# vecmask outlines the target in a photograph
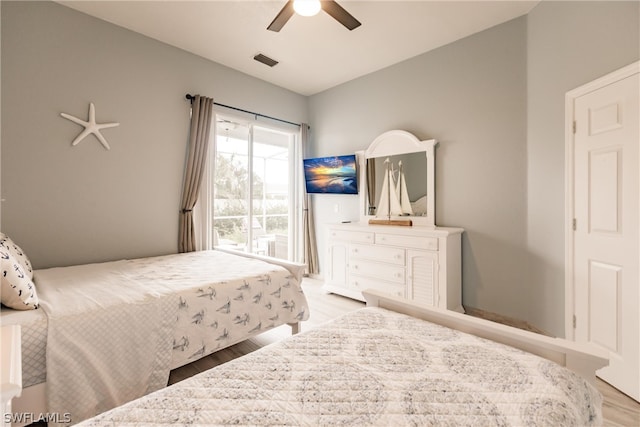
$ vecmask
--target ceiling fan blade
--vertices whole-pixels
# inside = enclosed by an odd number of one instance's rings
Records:
[[[352,30],[360,26],[362,24],[334,0],[321,0],[322,9],[348,29]]]
[[[288,21],[292,17],[294,13],[293,5],[293,1],[289,0],[285,5],[267,28],[269,31],[279,32]]]

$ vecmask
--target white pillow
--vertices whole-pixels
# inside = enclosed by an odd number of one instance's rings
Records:
[[[24,251],[8,236],[0,231],[0,250],[5,249],[9,251],[23,268],[24,271],[29,277],[31,280],[33,277],[33,270],[29,259]]]
[[[8,307],[20,310],[28,310],[38,308],[39,301],[36,292],[36,288],[33,282],[17,259],[4,247],[0,247],[0,273],[2,274],[0,292],[0,299],[2,304]]]
[[[411,202],[411,206],[414,213],[414,215],[422,215],[426,213],[427,211],[427,199],[426,195],[420,198],[414,202]]]

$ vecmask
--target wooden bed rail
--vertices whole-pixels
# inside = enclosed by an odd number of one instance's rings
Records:
[[[362,291],[368,307],[378,307],[402,313],[434,323],[517,348],[553,361],[577,373],[591,383],[595,384],[596,370],[609,365],[608,352],[603,349],[590,345],[542,335],[486,320],[455,312],[424,305],[373,290]]]

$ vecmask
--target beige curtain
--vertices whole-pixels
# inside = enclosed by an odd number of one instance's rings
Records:
[[[213,111],[213,99],[196,95],[192,101],[191,122],[188,145],[187,159],[186,159],[181,208],[179,215],[179,253],[196,251],[196,242],[193,217],[193,209],[197,201],[207,160],[207,154]]]
[[[313,211],[311,205],[310,196],[306,193],[306,189],[304,183],[304,173],[302,174],[303,202],[303,258],[302,262],[306,265],[306,274],[319,274],[319,268]],[[301,148],[303,155],[306,153],[309,140],[309,126],[303,123],[300,130]]]
[[[366,165],[367,186],[368,202],[368,215],[376,215],[376,177],[375,158],[365,159]]]

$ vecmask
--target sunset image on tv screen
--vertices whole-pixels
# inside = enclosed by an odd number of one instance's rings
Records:
[[[304,169],[307,193],[357,194],[357,184],[356,161],[355,155],[348,155],[344,156],[340,156],[306,159],[304,161]]]

